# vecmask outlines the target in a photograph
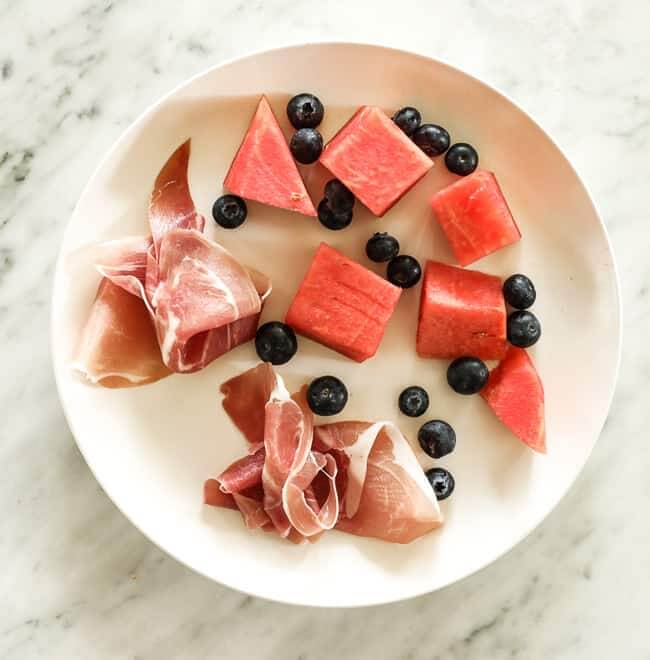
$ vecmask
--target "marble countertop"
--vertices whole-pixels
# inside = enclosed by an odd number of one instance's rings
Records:
[[[64,658],[387,658],[453,660],[650,658],[650,631],[641,618],[650,605],[649,445],[646,434],[650,418],[644,387],[650,372],[650,354],[642,348],[650,318],[647,199],[650,137],[650,41],[647,36],[650,8],[635,0],[519,3],[512,0],[396,3],[251,1],[93,0],[1,0],[0,103],[0,340],[2,347],[0,459],[0,657],[9,660]],[[435,594],[399,604],[359,610],[317,610],[273,604],[220,587],[188,571],[151,544],[122,516],[101,490],[79,454],[61,412],[53,380],[48,347],[49,296],[55,257],[65,223],[90,172],[117,136],[153,100],[189,76],[221,60],[254,49],[321,39],[362,40],[409,48],[447,60],[501,88],[534,114],[566,150],[590,187],[608,225],[620,269],[625,312],[625,348],[619,385],[608,423],[586,469],[556,511],[522,544],[481,573]]]

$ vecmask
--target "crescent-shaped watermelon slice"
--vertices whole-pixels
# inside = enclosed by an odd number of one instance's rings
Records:
[[[224,181],[224,188],[230,192],[250,200],[315,217],[317,214],[288,146],[284,135],[266,97],[262,96],[243,140],[234,158]]]
[[[542,453],[546,453],[544,398],[543,386],[537,371],[526,350],[510,345],[504,358],[491,373],[487,385],[481,390],[481,395],[502,423],[512,431],[518,438],[535,451]]]

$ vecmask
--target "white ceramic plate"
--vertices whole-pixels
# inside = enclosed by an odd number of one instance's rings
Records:
[[[620,351],[620,312],[616,271],[606,232],[586,189],[560,150],[530,117],[494,89],[445,64],[409,53],[367,45],[316,44],[269,51],[226,63],[190,80],[143,114],[118,141],[89,182],[67,227],[54,285],[52,335],[55,369],[61,400],[80,449],[107,494],[139,529],[176,559],[208,577],[245,592],[280,601],[321,606],[359,606],[394,601],[441,588],[485,566],[521,540],[549,513],[579,474],[602,428],[612,397]],[[261,93],[266,93],[289,134],[284,108],[288,97],[303,90],[314,91],[326,105],[323,135],[327,140],[359,104],[377,104],[390,112],[406,103],[419,107],[426,119],[446,126],[455,141],[469,141],[479,149],[481,165],[496,172],[523,235],[522,242],[475,263],[472,267],[502,276],[524,271],[536,284],[539,297],[534,309],[543,323],[543,338],[531,352],[546,388],[548,456],[536,456],[501,426],[480,398],[455,396],[445,383],[446,362],[417,359],[414,348],[419,288],[405,292],[376,357],[361,366],[307,340],[301,340],[298,356],[280,370],[291,388],[326,372],[341,376],[352,394],[342,419],[393,419],[412,440],[422,421],[399,416],[395,399],[402,387],[417,383],[427,388],[433,401],[427,416],[447,419],[459,435],[455,453],[439,462],[455,474],[457,491],[441,505],[447,520],[443,528],[410,545],[398,546],[332,531],[314,545],[294,546],[267,534],[246,531],[237,513],[202,506],[202,483],[244,452],[245,442],[222,411],[217,387],[225,380],[257,363],[253,344],[241,346],[196,375],[172,377],[140,389],[110,390],[88,386],[69,370],[69,362],[99,279],[76,248],[88,243],[147,231],[147,202],[154,178],[167,157],[187,137],[193,138],[189,180],[197,208],[210,219],[211,206]],[[386,229],[399,237],[404,253],[452,262],[450,251],[432,218],[427,198],[451,179],[440,158],[431,172],[380,221],[360,210],[348,231],[329,232],[307,217],[249,204],[249,220],[239,230],[228,232],[208,223],[207,231],[243,261],[271,275],[275,288],[262,320],[281,319],[321,239],[368,266],[362,250],[372,232]],[[316,167],[306,168],[308,185],[318,190],[324,176]],[[432,463],[418,450],[424,466]]]

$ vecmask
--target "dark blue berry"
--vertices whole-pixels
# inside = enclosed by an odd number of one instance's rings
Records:
[[[312,381],[307,390],[307,401],[310,408],[315,414],[323,416],[329,416],[334,415],[342,411],[348,400],[348,392],[343,382],[339,379],[333,376],[323,376]]]
[[[516,309],[523,310],[532,306],[536,299],[536,291],[532,281],[523,274],[514,274],[505,280],[503,287],[504,298],[509,305]]]
[[[266,323],[259,327],[256,334],[255,341],[256,350],[261,360],[276,365],[286,364],[297,352],[297,339],[295,334],[291,327],[281,322],[273,321]]]
[[[450,147],[445,156],[445,163],[449,171],[461,176],[467,176],[476,170],[479,160],[477,151],[468,143],[456,143]]]
[[[295,132],[290,141],[290,150],[295,160],[303,164],[310,164],[314,162],[319,158],[323,148],[323,140],[321,135],[315,128],[301,128]]]
[[[353,194],[342,182],[337,179],[332,179],[325,184],[324,197],[326,199],[331,210],[336,213],[345,213],[353,210],[355,203],[355,198]]]
[[[399,255],[391,260],[388,265],[387,272],[388,280],[393,284],[401,288],[410,288],[414,286],[419,282],[422,273],[420,264],[414,257],[406,255]]]
[[[447,372],[447,380],[452,389],[460,394],[469,395],[477,393],[483,388],[487,381],[489,376],[489,370],[483,361],[474,357],[461,357],[454,360],[449,366]]]
[[[446,129],[438,125],[432,124],[424,124],[415,131],[412,137],[415,144],[426,154],[431,157],[439,156],[449,149],[450,141],[450,136]]]
[[[450,453],[454,450],[456,443],[456,435],[452,427],[447,423],[441,420],[432,420],[424,424],[420,429],[418,433],[418,441],[423,451],[432,458],[440,458]]]
[[[429,398],[427,393],[422,387],[416,386],[412,386],[403,390],[399,397],[399,409],[406,415],[412,417],[417,417],[422,415],[427,409],[429,405]]]
[[[297,129],[304,128],[314,128],[320,124],[324,115],[324,107],[320,100],[312,94],[306,93],[302,93],[295,96],[288,102],[287,109],[287,115],[291,124]]]
[[[369,259],[377,263],[390,261],[399,254],[400,246],[397,239],[385,232],[380,233],[375,233],[368,241],[366,245],[366,253]]]
[[[455,480],[450,472],[442,468],[437,467],[429,469],[424,473],[432,487],[437,500],[443,500],[449,497],[454,490],[455,484]]]
[[[245,201],[240,197],[229,193],[218,198],[213,205],[212,212],[213,217],[216,223],[222,227],[229,229],[233,229],[238,227],[246,220],[247,214],[247,207]]]
[[[507,321],[507,333],[508,341],[515,346],[525,348],[532,346],[538,341],[541,335],[541,325],[538,319],[532,312],[519,310],[509,314]]]
[[[340,230],[345,228],[350,225],[353,217],[353,213],[352,210],[341,213],[335,213],[329,206],[327,199],[322,199],[318,206],[318,218],[322,225],[331,230]]]
[[[421,119],[420,111],[412,107],[403,107],[394,114],[393,120],[398,127],[410,138],[420,125]]]

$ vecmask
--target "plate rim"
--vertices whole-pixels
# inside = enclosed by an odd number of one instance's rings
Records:
[[[50,304],[49,327],[49,343],[51,364],[58,398],[66,421],[78,449],[91,473],[113,505],[150,543],[183,566],[206,579],[244,594],[283,604],[319,608],[359,608],[400,602],[435,592],[439,592],[468,579],[510,554],[546,520],[573,487],[585,468],[602,433],[606,421],[609,416],[620,375],[623,339],[623,311],[619,268],[609,233],[589,187],[568,156],[566,151],[531,112],[527,110],[501,89],[443,58],[371,41],[333,40],[289,42],[269,48],[247,50],[242,54],[220,60],[183,80],[143,109],[138,115],[118,136],[100,159],[82,189],[62,233],[56,259]],[[362,599],[353,603],[327,603],[311,602],[247,590],[235,584],[226,576],[216,579],[157,543],[115,502],[102,480],[98,476],[79,443],[72,416],[63,399],[61,377],[57,365],[54,329],[58,319],[57,304],[63,274],[64,250],[71,227],[71,221],[106,164],[127,137],[136,130],[169,99],[191,84],[216,70],[247,60],[273,53],[310,48],[333,47],[372,49],[385,54],[412,57],[447,68],[468,78],[473,82],[505,99],[535,126],[555,148],[582,187],[597,219],[611,261],[616,301],[616,362],[601,419],[597,425],[597,431],[582,464],[571,481],[556,497],[545,513],[525,529],[507,549],[498,551],[479,566],[439,587],[416,589],[399,596],[367,600]]]

